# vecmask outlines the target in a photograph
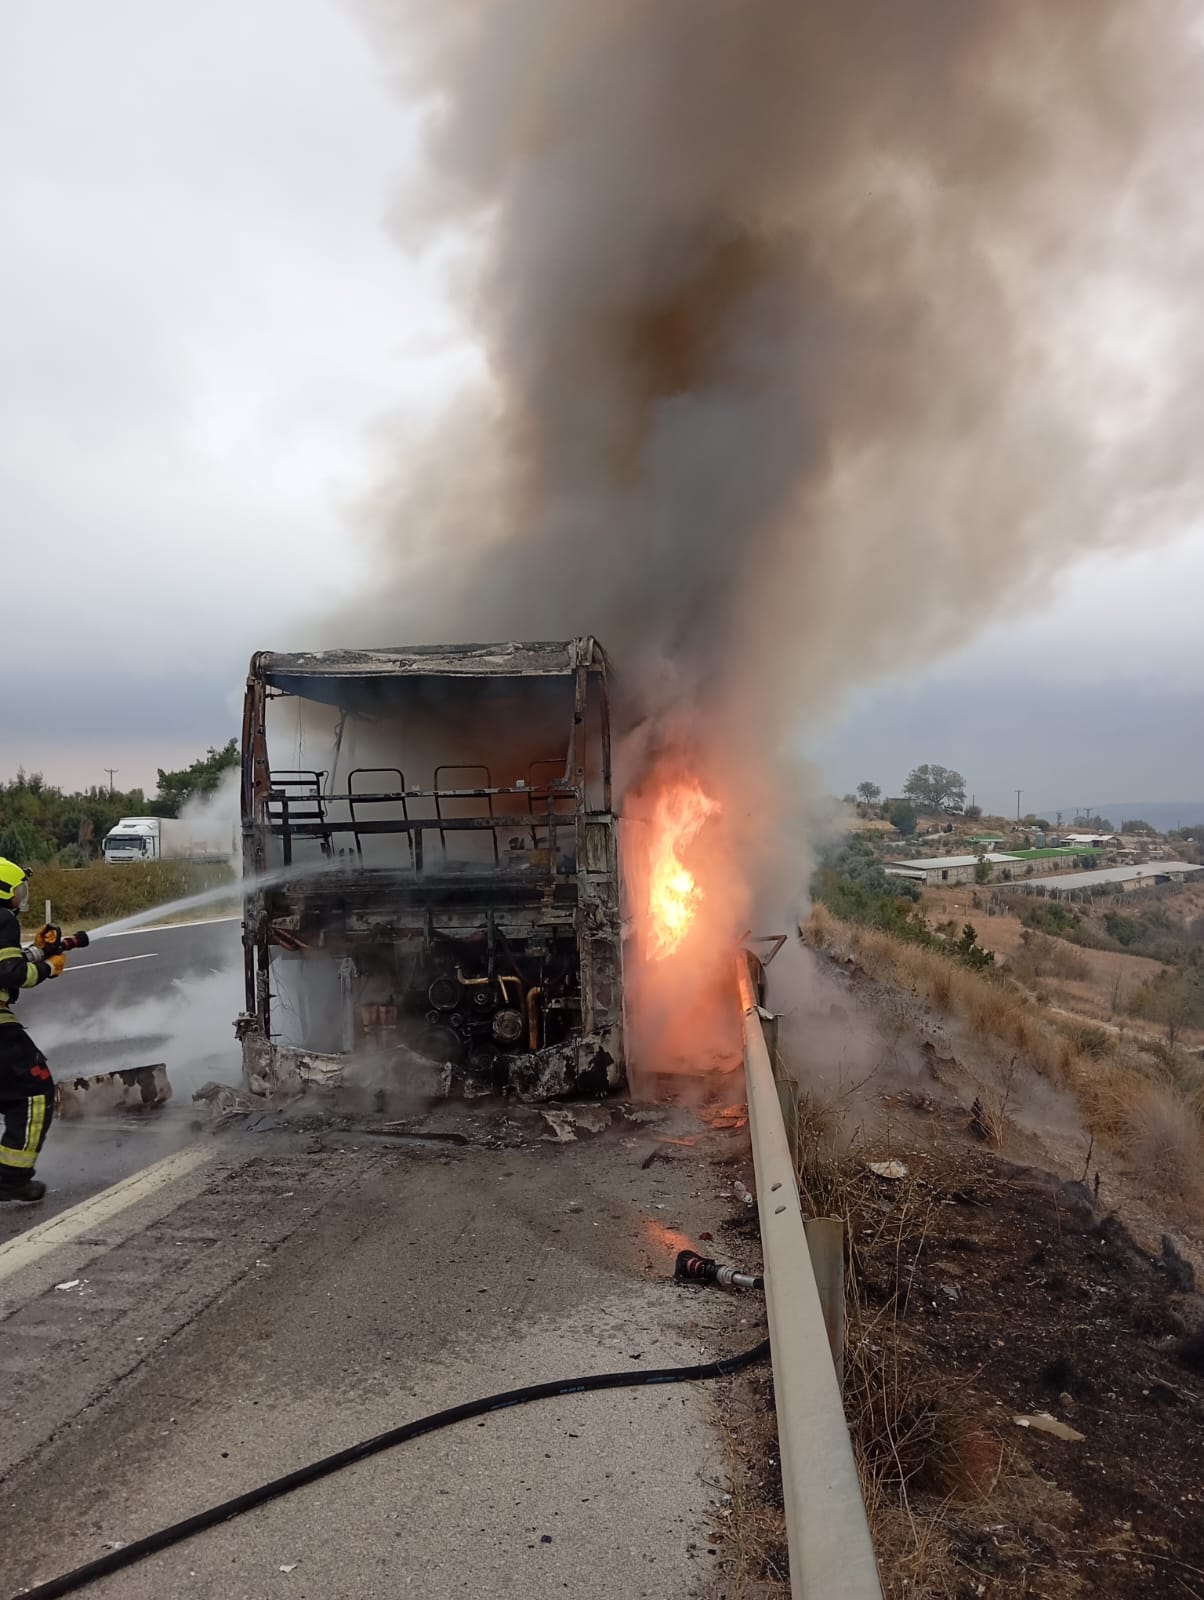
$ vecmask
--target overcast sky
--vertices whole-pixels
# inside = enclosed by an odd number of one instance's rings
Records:
[[[122,787],[232,735],[250,650],[305,645],[303,618],[366,580],[363,550],[348,528],[348,510],[373,481],[386,422],[434,409],[473,360],[460,341],[440,261],[406,259],[387,238],[385,216],[414,152],[414,121],[386,91],[353,13],[327,0],[209,0],[202,6],[123,0],[0,0],[0,158],[5,201],[0,252],[0,488],[9,604],[5,645],[31,675],[30,691],[6,696],[0,777],[23,765],[65,785],[96,781],[113,765]],[[920,760],[957,766],[986,805],[1013,809],[1018,785],[1039,809],[1113,799],[1204,799],[1204,533],[1187,529],[1177,546],[1073,570],[1036,616],[1007,616],[972,648],[921,676],[861,695],[836,730],[805,738],[837,793],[868,776],[893,792]]]

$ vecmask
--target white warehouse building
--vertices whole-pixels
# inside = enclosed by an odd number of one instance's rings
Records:
[[[976,870],[980,859],[994,868],[998,866],[1019,864],[1022,859],[1014,855],[988,851],[983,855],[962,855],[939,857],[929,857],[893,862],[885,868],[887,875],[908,879],[932,887],[946,883],[953,884],[973,883],[976,879]]]

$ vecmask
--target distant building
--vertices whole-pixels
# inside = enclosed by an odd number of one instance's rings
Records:
[[[927,886],[938,886],[942,884],[963,884],[976,882],[976,871],[980,860],[984,860],[992,867],[1017,864],[1018,858],[1012,855],[988,852],[981,855],[965,855],[918,858],[893,862],[885,868],[887,874],[923,883]]]
[[[1120,865],[1106,868],[1030,878],[1017,883],[1016,887],[1039,891],[1051,896],[1062,897],[1087,891],[1097,887],[1114,888],[1122,893],[1173,882],[1183,882],[1194,877],[1204,877],[1204,866],[1188,862],[1171,860],[1134,865]]]

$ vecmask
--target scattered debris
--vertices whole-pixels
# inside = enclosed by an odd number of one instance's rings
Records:
[[[170,1100],[172,1093],[165,1063],[155,1063],[88,1076],[64,1077],[56,1084],[56,1115],[70,1119],[89,1114],[111,1114],[124,1111],[149,1112],[159,1109]]]
[[[889,1181],[900,1181],[908,1176],[909,1169],[902,1161],[892,1160],[865,1163],[867,1170],[876,1176]]]
[[[1015,1415],[1012,1420],[1017,1425],[1024,1428],[1030,1428],[1070,1442],[1084,1442],[1085,1435],[1048,1414],[1043,1412],[1031,1415]]]
[[[622,1108],[622,1113],[625,1119],[638,1125],[663,1123],[666,1119],[666,1112],[662,1109],[654,1107],[629,1105]]]
[[[279,1572],[286,1574],[291,1574],[300,1565],[299,1561],[279,1566]]]
[[[540,1107],[540,1114],[551,1131],[542,1137],[549,1142],[569,1142],[575,1140],[578,1132],[597,1135],[610,1125],[611,1115],[608,1107],[595,1105],[548,1107]]]
[[[610,1125],[611,1117],[610,1109],[603,1105],[583,1105],[569,1108],[577,1128],[581,1131],[593,1134],[602,1132]]]
[[[747,1106],[743,1103],[734,1103],[718,1110],[703,1112],[703,1119],[709,1127],[718,1131],[734,1131],[747,1126],[748,1122]]]
[[[59,1283],[54,1286],[57,1291],[70,1291],[81,1287],[85,1284],[87,1280],[77,1278]]]
[[[543,1142],[575,1142],[576,1136],[572,1117],[566,1111],[545,1109],[540,1112],[550,1131],[542,1135]]]
[[[209,1081],[193,1094],[193,1101],[207,1103],[217,1114],[224,1115],[248,1114],[264,1109],[264,1100],[232,1085]]]
[[[740,1180],[735,1180],[733,1184],[733,1190],[735,1197],[739,1200],[746,1206],[751,1207],[755,1205],[755,1197]]]

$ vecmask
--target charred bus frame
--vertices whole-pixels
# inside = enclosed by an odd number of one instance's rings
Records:
[[[619,863],[612,790],[607,658],[589,637],[563,642],[256,654],[247,679],[242,742],[243,873],[251,887],[244,904],[245,1011],[237,1023],[247,1087],[262,1093],[345,1080],[353,1062],[369,1054],[380,1069],[404,1072],[415,1054],[533,1098],[615,1089],[625,1080]],[[407,774],[406,716],[421,704],[426,745],[439,695],[488,719],[491,705],[539,707],[531,725],[563,715],[560,746],[516,748],[501,782],[476,743],[458,749],[452,729],[427,781],[412,785]],[[279,963],[290,964],[302,987],[320,971],[337,974],[337,1038],[284,1040],[273,1024]],[[272,704],[286,696],[336,715],[327,768],[275,768],[268,749]],[[400,734],[390,766],[355,766],[337,781],[349,719],[381,720]],[[390,857],[372,861],[374,844]]]

